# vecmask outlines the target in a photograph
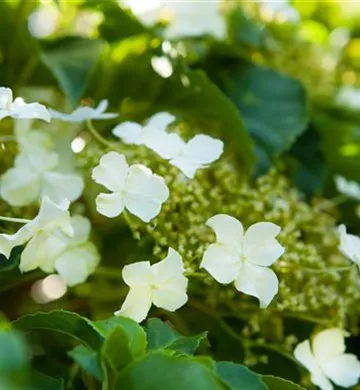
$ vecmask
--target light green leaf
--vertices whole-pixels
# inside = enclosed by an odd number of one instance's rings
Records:
[[[243,390],[247,389],[256,390],[268,390],[268,388],[262,381],[260,376],[253,372],[243,365],[230,362],[216,362],[216,368],[217,372],[224,382],[225,382],[230,386],[231,390]]]
[[[168,349],[173,350],[177,352],[191,355],[195,353],[201,342],[206,339],[207,333],[205,332],[198,335],[192,336],[187,337],[180,334],[174,329],[159,319],[153,318],[147,321],[146,330],[149,346],[149,350],[164,349]]]
[[[91,321],[75,313],[62,310],[55,310],[47,313],[41,312],[23,316],[13,322],[13,326],[24,331],[41,330],[47,330],[65,334],[79,341],[88,347],[95,349],[99,349],[101,346],[104,338],[98,329],[96,329]]]
[[[120,374],[116,383],[115,390],[125,389],[128,390],[147,390],[160,389],[183,390],[203,390],[207,389],[216,390],[225,390],[230,389],[217,376],[212,366],[211,360],[206,358],[182,357],[176,356],[164,352],[156,351],[151,352],[135,362],[126,367]]]
[[[27,367],[29,360],[30,352],[27,346],[24,338],[22,334],[15,330],[7,329],[5,328],[0,330],[0,377],[9,374],[17,372]]]
[[[76,37],[67,37],[45,44],[41,53],[41,58],[45,65],[50,69],[62,90],[73,106],[77,105],[79,100],[86,89],[89,79],[99,60],[104,47],[102,41]]]
[[[67,353],[69,356],[74,359],[85,372],[100,381],[102,380],[102,373],[100,365],[99,358],[97,351],[88,348],[83,345],[79,345]]]
[[[270,390],[305,390],[304,388],[294,383],[284,379],[268,375],[264,375],[266,376],[262,376],[262,380],[266,383],[269,389]]]

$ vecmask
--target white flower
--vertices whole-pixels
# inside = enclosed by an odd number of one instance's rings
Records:
[[[213,229],[216,235],[217,241],[209,246],[205,253],[201,263],[201,267],[206,269],[219,283],[227,284],[234,282],[237,290],[247,294],[258,298],[260,302],[260,307],[265,308],[269,305],[278,290],[278,279],[274,272],[268,267],[272,264],[284,253],[284,249],[275,238],[280,232],[280,227],[270,222],[260,222],[250,226],[245,233],[242,224],[236,219],[228,215],[221,214],[211,217],[206,224]]]
[[[222,16],[220,8],[221,0],[205,1],[207,0],[194,2],[190,0],[184,0],[180,2],[168,2],[158,1],[143,2],[136,0],[125,0],[124,2],[140,20],[143,23],[148,26],[154,25],[156,21],[165,20],[170,22],[165,29],[164,36],[169,39],[175,39],[183,37],[189,37],[200,36],[208,34],[220,39],[226,38],[226,25],[224,17]]]
[[[90,106],[85,106],[79,107],[69,114],[59,112],[51,109],[49,110],[51,114],[53,119],[56,119],[67,122],[83,122],[89,120],[100,120],[113,119],[119,115],[115,113],[107,113],[105,112],[108,106],[108,100],[102,100],[96,108],[88,107]]]
[[[353,181],[350,181],[341,176],[335,176],[335,182],[337,190],[341,193],[349,197],[360,201],[360,186],[357,182]]]
[[[345,224],[338,227],[338,232],[340,240],[339,249],[348,259],[355,263],[360,267],[360,238],[354,235],[347,233]]]
[[[73,286],[84,282],[90,274],[94,272],[100,260],[100,256],[94,244],[88,241],[90,236],[91,226],[90,221],[84,217],[80,216],[75,216],[70,219],[74,230],[74,234],[71,238],[59,229],[53,233],[53,239],[61,243],[62,250],[54,254],[53,258],[44,259],[44,263],[45,267],[40,266],[46,273],[51,273],[56,270],[64,282],[69,286]]]
[[[158,135],[158,133],[165,133],[168,126],[175,120],[174,116],[166,112],[161,112],[152,116],[148,121],[145,126],[143,126],[135,122],[125,122],[121,123],[114,128],[112,132],[114,136],[120,138],[123,142],[127,144],[142,145],[146,145],[147,140],[153,137]]]
[[[38,103],[32,103],[26,104],[22,98],[17,98],[13,101],[13,94],[11,89],[3,87],[0,87],[0,120],[4,118],[9,116],[13,118],[20,119],[41,119],[47,122],[50,122],[51,118],[50,112],[48,111],[46,107]]]
[[[84,185],[82,177],[74,173],[66,173],[58,172],[57,168],[59,164],[59,157],[57,153],[44,149],[30,148],[27,152],[27,148],[16,157],[14,167],[5,172],[0,179],[0,197],[12,206],[21,207],[28,205],[36,201],[42,197],[47,196],[56,203],[60,202],[65,198],[71,201],[78,199],[83,191]]]
[[[357,384],[360,374],[360,363],[355,355],[345,353],[346,348],[344,341],[345,332],[343,330],[334,328],[323,331],[317,334],[314,338],[311,347],[308,339],[297,345],[294,352],[295,358],[311,372],[311,381],[322,390],[333,390],[334,388],[330,380],[339,386],[347,388]]]
[[[70,237],[75,233],[71,221],[69,211],[68,213],[69,201],[64,201],[58,205],[51,201],[48,197],[43,197],[38,215],[31,221],[27,223],[13,235],[0,234],[0,253],[9,258],[11,252],[14,247],[27,243],[27,244],[21,255],[20,267],[21,271],[29,271],[38,267],[49,259],[54,258],[53,254],[58,252],[64,246],[52,237],[54,231],[60,231],[64,234]]]
[[[122,213],[125,208],[145,222],[148,222],[160,213],[162,204],[169,198],[169,190],[163,178],[155,174],[148,168],[143,165],[136,164],[129,167],[124,156],[114,152],[110,152],[100,158],[100,164],[93,169],[92,177],[94,181],[106,187],[111,193],[102,193],[97,196],[96,202],[98,212],[110,218],[116,217]]]
[[[122,272],[125,283],[131,288],[120,310],[113,314],[129,317],[138,322],[144,321],[152,305],[172,312],[183,306],[188,301],[187,292],[188,281],[184,274],[184,268],[182,259],[178,252],[170,247],[166,258],[158,263],[152,265],[147,261],[140,262],[125,266]]]
[[[187,142],[183,141],[179,135],[175,133],[160,133],[156,136],[150,137],[146,140],[146,146],[151,149],[163,158],[169,160],[170,163],[178,168],[190,179],[194,178],[195,174],[198,169],[206,168],[210,164],[218,159],[223,152],[224,145],[222,141],[203,134],[197,135]]]
[[[352,109],[356,110],[360,109],[360,89],[355,88],[348,86],[343,86],[339,91],[336,98],[337,102],[338,103],[342,105],[346,106]]]

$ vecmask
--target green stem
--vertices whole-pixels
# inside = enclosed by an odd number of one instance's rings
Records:
[[[110,149],[115,150],[117,149],[116,145],[115,145],[107,140],[97,131],[93,125],[91,120],[88,120],[87,123],[87,127],[90,133],[97,141],[105,146]]]
[[[9,222],[19,223],[26,224],[31,222],[31,220],[27,219],[16,218],[0,216],[0,220],[2,221]]]
[[[198,272],[186,272],[183,274],[187,277],[193,277],[204,278],[206,275],[204,273]]]
[[[102,267],[98,267],[95,272],[95,275],[102,276],[113,279],[119,280],[123,280],[122,277],[121,273],[119,269],[112,268],[101,266]]]
[[[353,270],[356,266],[356,264],[355,263],[351,264],[352,265],[341,267],[337,267],[325,269],[299,268],[302,270],[308,272],[323,274],[336,272],[340,272]]]

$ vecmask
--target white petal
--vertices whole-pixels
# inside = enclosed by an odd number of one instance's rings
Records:
[[[11,89],[10,88],[0,87],[0,110],[8,110],[13,100],[13,94]]]
[[[253,296],[259,299],[261,309],[262,308],[266,308],[271,302],[274,297],[277,293],[279,284],[277,276],[271,269],[251,264],[252,263],[243,262],[242,267],[239,272],[238,278],[235,281],[235,286],[237,290],[249,295]]]
[[[29,152],[23,152],[18,155],[15,160],[15,167],[25,169],[31,169],[35,172],[42,173],[51,170],[55,169],[59,163],[59,155],[55,152],[41,149],[36,151],[32,150]]]
[[[92,179],[99,184],[104,186],[111,191],[122,191],[125,186],[125,182],[129,171],[129,167],[126,161],[125,156],[120,154],[116,152],[109,152],[101,157],[99,165],[93,169],[92,175]]]
[[[161,284],[161,280],[167,280],[169,276],[177,275],[181,275],[185,272],[184,266],[181,255],[177,251],[170,247],[167,254],[166,258],[159,262],[153,265],[152,268],[154,272],[155,278],[157,284]]]
[[[294,351],[294,355],[297,360],[310,372],[316,372],[320,369],[316,360],[311,350],[310,344],[309,340],[305,340],[297,345]]]
[[[28,224],[29,229],[30,229],[34,232],[41,230],[48,231],[48,232],[58,228],[68,235],[71,236],[75,233],[71,221],[70,214],[68,210],[69,202],[65,200],[65,201],[58,204],[55,203],[46,196],[42,198],[39,213],[32,222]]]
[[[323,372],[319,370],[315,373],[312,373],[311,376],[311,381],[314,385],[318,386],[321,390],[334,390],[334,388],[330,381],[329,380],[323,373]]]
[[[72,243],[79,244],[84,243],[89,239],[91,228],[91,224],[89,220],[89,219],[79,215],[76,215],[71,218],[71,222],[73,226],[74,230],[74,234],[72,238],[71,237]]]
[[[29,230],[27,225],[24,225],[23,227],[19,229],[16,233],[12,235],[4,234],[0,234],[0,253],[4,255],[7,258],[9,258],[12,250],[14,248],[17,246],[22,245],[32,237],[32,232]]]
[[[147,261],[143,261],[124,266],[122,271],[122,275],[125,283],[130,287],[150,286],[153,281],[153,272],[150,263]]]
[[[156,307],[161,308],[173,312],[181,307],[188,301],[188,297],[186,293],[186,288],[183,287],[182,279],[177,280],[175,277],[171,279],[173,283],[172,284],[168,283],[168,288],[156,289],[152,292],[152,296],[153,302]]]
[[[236,278],[239,272],[241,266],[240,261],[239,255],[226,245],[222,244],[211,244],[207,249],[204,254],[200,267],[205,269],[211,274],[214,279],[223,284],[227,284],[233,282]]]
[[[57,172],[48,172],[44,174],[41,189],[41,196],[48,196],[52,200],[57,203],[66,198],[71,202],[77,200],[81,195],[83,191],[84,187],[84,181],[80,175],[72,174],[68,174]]]
[[[51,117],[50,113],[46,107],[38,103],[32,103],[26,104],[22,98],[16,98],[11,105],[11,114],[14,118],[27,119],[41,119],[47,122],[51,122]]]
[[[355,181],[349,181],[343,177],[341,176],[335,176],[335,183],[338,191],[343,194],[346,195],[351,198],[358,200],[360,200],[360,185]]]
[[[165,112],[161,112],[154,115],[148,120],[147,125],[148,127],[152,127],[157,129],[159,130],[166,131],[167,127],[173,122],[175,121],[176,117],[172,115],[169,113]]]
[[[143,127],[137,123],[135,122],[123,122],[118,125],[112,130],[112,134],[117,137],[121,139],[124,143],[128,144],[141,145],[141,136],[143,131]]]
[[[202,168],[202,165],[197,163],[192,160],[189,159],[185,156],[181,156],[171,159],[170,162],[171,164],[179,169],[187,178],[192,179],[194,178],[196,173],[198,169]]]
[[[40,177],[37,173],[27,169],[21,168],[11,168],[2,175],[0,181],[0,197],[13,207],[24,207],[38,200],[40,195]]]
[[[43,249],[45,254],[44,259],[39,266],[44,272],[49,273],[53,273],[55,270],[55,262],[57,258],[60,254],[64,252],[69,245],[70,237],[65,234],[58,228],[52,232],[47,234],[43,240]]]
[[[115,118],[119,116],[117,113],[105,113],[106,109],[107,110],[109,103],[107,99],[103,99],[105,100],[100,101],[98,106],[96,107],[94,111],[93,117],[92,119],[102,120],[111,119]]]
[[[128,178],[126,182],[127,193],[125,200],[125,206],[130,212],[138,217],[145,222],[148,222],[156,216],[157,216],[161,209],[162,203],[168,199],[169,195],[169,190],[163,178],[157,175],[153,174],[151,170],[144,166],[139,164],[137,164],[130,167]]]
[[[272,264],[284,253],[284,249],[275,238],[280,232],[281,228],[273,223],[267,222],[259,222],[249,227],[244,236],[244,248],[247,261],[257,265],[268,266]]]
[[[212,137],[205,135],[201,134],[194,137],[187,143],[185,151],[185,156],[189,159],[197,163],[202,165],[206,165],[211,163],[215,161],[220,157],[223,152],[224,143],[221,140],[212,138]]]
[[[225,214],[219,214],[210,218],[206,223],[216,234],[217,243],[227,246],[238,253],[242,255],[242,250],[243,236],[244,232],[243,227],[240,221],[235,218]]]
[[[161,157],[165,159],[171,159],[175,158],[181,154],[185,148],[186,144],[181,138],[178,134],[174,133],[169,134],[160,130],[153,128],[149,128],[145,127],[143,135],[143,142],[148,148],[152,150],[156,153]]]
[[[121,194],[116,192],[109,194],[102,193],[97,196],[96,201],[96,207],[98,212],[103,215],[109,218],[113,218],[119,216],[123,212],[124,208],[124,196]]]
[[[20,261],[19,268],[21,272],[28,272],[33,270],[41,266],[44,262],[49,261],[47,256],[46,245],[45,240],[46,242],[46,235],[40,234],[33,237],[28,243],[23,251],[21,255]]]
[[[320,363],[327,362],[331,359],[343,354],[345,351],[344,331],[340,329],[334,328],[325,330],[317,334],[314,338],[312,344],[313,351],[316,358]]]
[[[345,225],[339,225],[338,230],[340,241],[339,250],[350,260],[356,263],[360,266],[360,238],[356,236],[351,234],[347,234]]]
[[[94,245],[87,243],[87,244],[70,248],[56,258],[55,269],[68,286],[73,286],[85,282],[88,277],[95,269],[100,259],[100,257]]]
[[[356,356],[352,354],[343,354],[322,365],[323,372],[337,385],[343,387],[351,387],[357,384],[359,380],[360,376],[360,363]]]
[[[152,303],[151,298],[151,292],[150,287],[146,288],[131,288],[120,310],[114,313],[117,316],[122,316],[130,318],[137,322],[142,322],[146,318],[149,311]]]

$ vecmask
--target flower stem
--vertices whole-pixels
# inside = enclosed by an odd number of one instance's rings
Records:
[[[319,269],[305,268],[301,268],[302,271],[324,274],[328,273],[337,272],[349,271],[355,268],[356,266],[356,264],[354,263],[352,264],[347,266],[341,267],[337,267],[325,269]]]
[[[28,219],[26,219],[16,218],[0,216],[0,220],[2,221],[18,223],[26,224],[32,221]]]
[[[91,120],[88,120],[87,123],[87,127],[90,133],[98,142],[102,144],[108,148],[113,149],[111,150],[117,149],[115,145],[104,138],[95,128]]]

